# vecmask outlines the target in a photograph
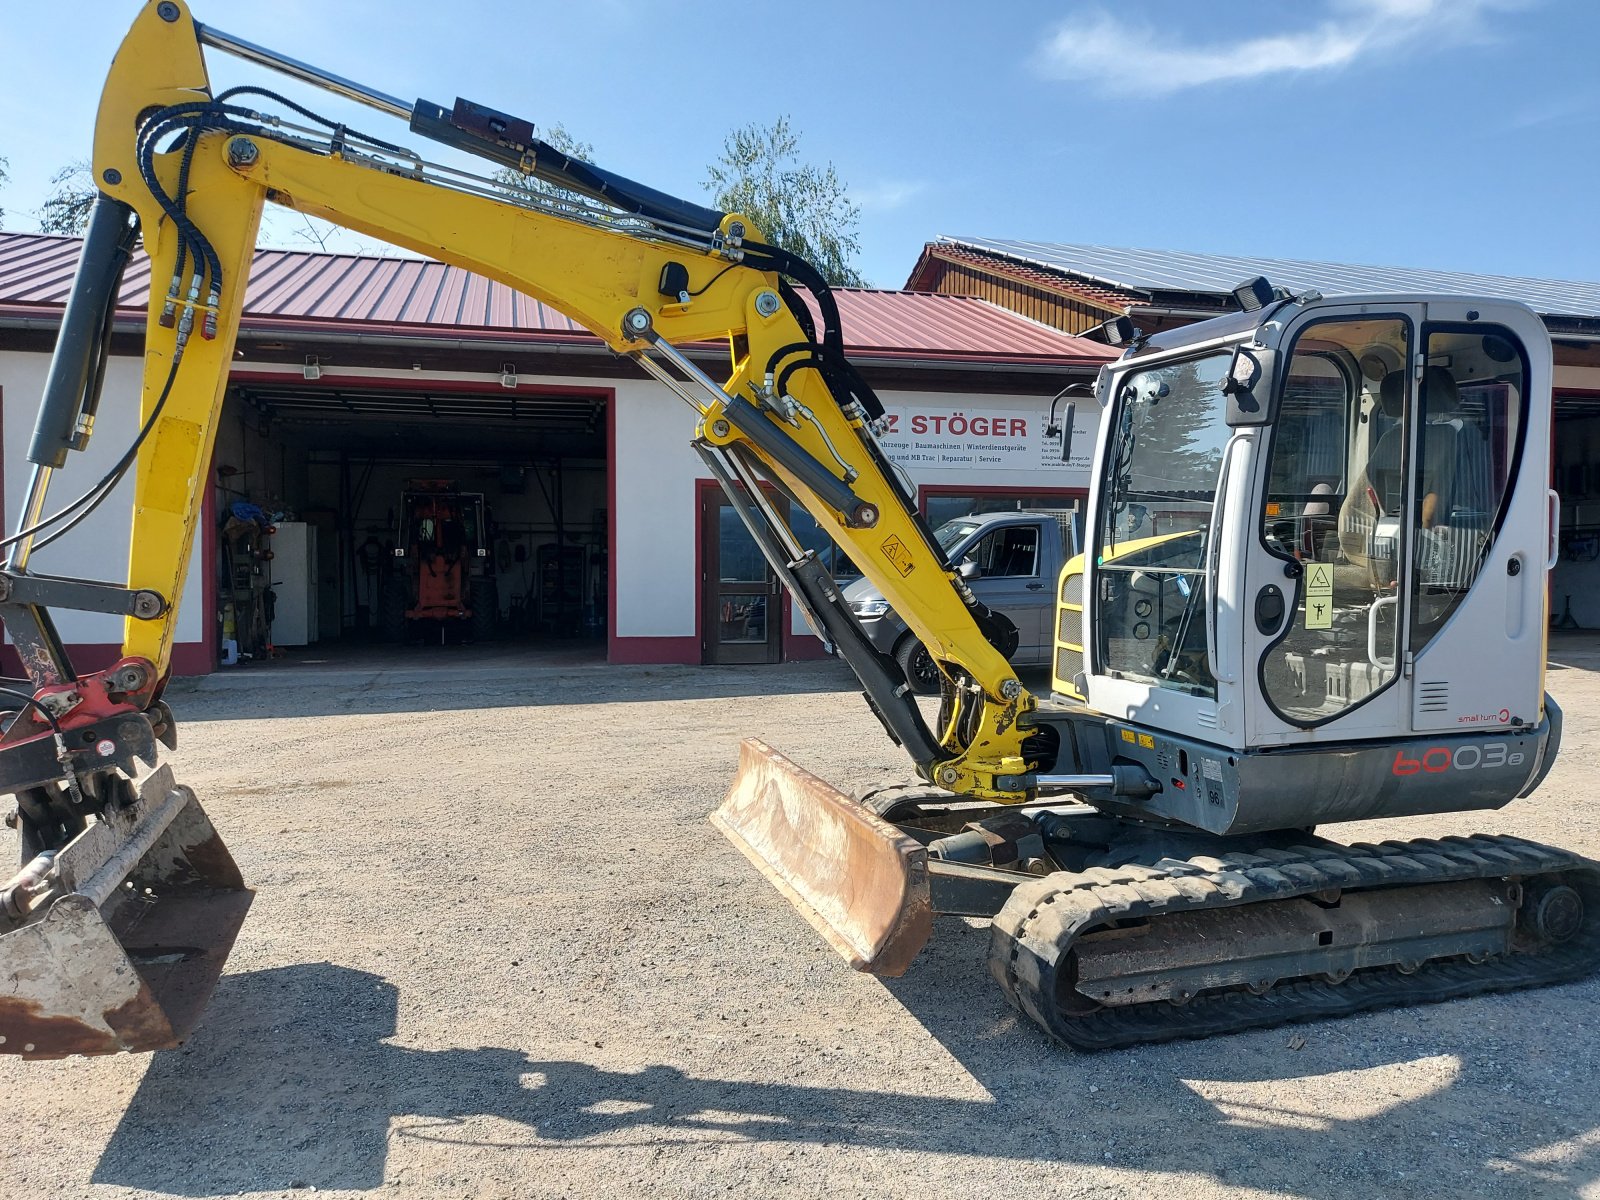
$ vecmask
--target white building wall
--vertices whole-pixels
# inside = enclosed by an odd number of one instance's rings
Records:
[[[614,638],[691,639],[695,636],[699,583],[695,570],[697,528],[696,481],[705,477],[705,468],[690,446],[695,417],[682,401],[649,379],[540,376],[540,386],[614,389],[614,549],[609,575],[615,598]],[[903,463],[913,485],[938,484],[958,487],[1085,488],[1095,433],[1096,410],[1079,403],[1073,464],[1059,463],[1059,442],[1043,437],[1047,399],[1038,396],[889,390],[881,395],[897,427],[884,441],[891,457]],[[87,453],[74,455],[52,484],[51,509],[74,497],[105,473],[136,433],[140,359],[118,358],[111,363],[94,438]],[[23,502],[29,472],[25,454],[49,359],[46,353],[0,351],[0,391],[3,395],[4,511],[8,530]],[[131,477],[72,533],[34,558],[37,570],[125,579]],[[178,642],[200,642],[209,614],[202,613],[203,540],[198,534],[178,617]],[[60,613],[58,626],[68,643],[119,643],[120,621],[104,614]],[[340,376],[478,381],[492,376],[354,368],[341,368]],[[241,371],[283,371],[282,366],[239,362]],[[1005,419],[1000,436],[992,431],[996,417]],[[794,632],[805,630],[796,616]]]
[[[617,381],[614,460],[616,545],[611,570],[616,599],[616,635],[620,637],[694,637],[699,584],[695,576],[697,521],[695,480],[706,476],[704,465],[689,445],[697,418],[685,402],[654,381]]]
[[[142,359],[119,357],[110,361],[92,439],[86,451],[68,455],[66,466],[52,478],[46,508],[51,513],[84,492],[108,472],[138,433]],[[65,537],[34,555],[29,567],[38,573],[72,575],[122,584],[126,580],[133,479],[131,471],[105,501]],[[3,401],[4,526],[9,536],[24,505],[31,469],[26,457],[50,359],[47,353],[0,351],[0,397]],[[179,606],[175,642],[200,642],[203,632],[202,537],[197,529],[185,587]],[[70,644],[122,642],[122,620],[112,615],[52,610],[61,638]]]

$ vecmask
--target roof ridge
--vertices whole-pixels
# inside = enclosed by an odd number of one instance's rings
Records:
[[[1054,242],[1002,238],[980,239],[940,234],[934,244],[948,244],[1040,266],[1063,273],[1078,274],[1101,283],[1111,282],[1087,270],[1074,271],[1013,250],[1001,249],[1000,245],[1019,247],[1025,245],[1069,251],[1092,251],[1209,260],[1235,259],[1255,263],[1277,263],[1292,267],[1435,274],[1561,286],[1600,287],[1600,281],[1569,277],[1540,275],[1518,275],[1456,267],[1426,267],[1330,259],[1320,259],[1244,253],[1185,250],[1144,246],[1119,246],[1102,243]],[[1149,285],[1114,284],[1110,286],[1149,288]]]

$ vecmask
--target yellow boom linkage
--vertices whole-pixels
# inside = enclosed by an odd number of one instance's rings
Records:
[[[158,705],[214,442],[261,214],[270,201],[500,281],[563,312],[661,380],[695,409],[695,444],[808,617],[860,674],[871,705],[931,783],[976,798],[1013,802],[1027,798],[1026,716],[1036,704],[984,631],[989,616],[930,539],[876,443],[859,379],[840,357],[824,284],[811,282],[826,327],[820,340],[788,276],[807,284],[807,265],[765,244],[747,217],[713,213],[706,229],[673,218],[693,205],[626,200],[585,163],[557,162],[555,178],[587,180],[604,207],[584,211],[470,189],[401,148],[334,128],[317,135],[244,107],[246,89],[214,93],[201,49],[205,43],[266,62],[260,49],[197,24],[179,0],[151,0],[140,13],[114,60],[99,107],[92,170],[105,198],[136,213],[151,266],[141,417],[127,589],[146,600],[127,609],[121,674],[72,675],[70,667],[40,668],[36,704],[16,718],[4,741],[41,743],[119,714],[170,738],[170,717]],[[139,794],[74,753],[13,788],[62,820],[24,843],[24,870],[0,891],[0,980],[10,971],[14,995],[0,1002],[0,1051],[44,1055],[153,1049],[182,1040],[214,985],[251,896],[197,802],[162,769]],[[762,746],[747,742],[738,779],[715,820],[857,967],[901,971],[929,933],[927,880],[922,847]],[[897,670],[861,637],[830,578],[762,500],[763,476],[799,502],[879,588],[947,675],[942,716],[929,731]],[[516,120],[471,107],[415,109],[274,55],[272,64],[412,119],[413,130],[550,179],[534,150],[507,153]],[[675,346],[726,338],[732,371],[722,384],[703,375]],[[175,957],[138,932],[155,928],[188,951]],[[128,883],[147,898],[135,914],[124,901]],[[23,578],[28,541],[7,569]],[[47,470],[27,508],[40,513]],[[74,710],[87,694],[99,707]]]

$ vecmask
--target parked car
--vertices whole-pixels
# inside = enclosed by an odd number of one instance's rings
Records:
[[[1079,552],[1079,518],[1075,509],[977,513],[949,520],[935,531],[935,537],[952,562],[959,565],[975,595],[986,605],[1009,618],[1018,630],[1018,645],[1009,658],[1017,666],[1047,665],[1052,656],[1057,579],[1063,566]],[[926,650],[871,582],[863,578],[845,588],[843,594],[861,627],[876,648],[896,658],[913,690],[926,695],[938,692],[940,674]]]

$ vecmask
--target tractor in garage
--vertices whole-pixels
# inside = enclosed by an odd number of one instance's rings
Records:
[[[401,512],[391,568],[381,587],[379,620],[382,634],[389,641],[411,640],[437,632],[438,640],[483,640],[494,635],[498,614],[498,596],[490,545],[489,520],[483,494],[462,491],[456,482],[448,480],[411,480],[402,496]]]

